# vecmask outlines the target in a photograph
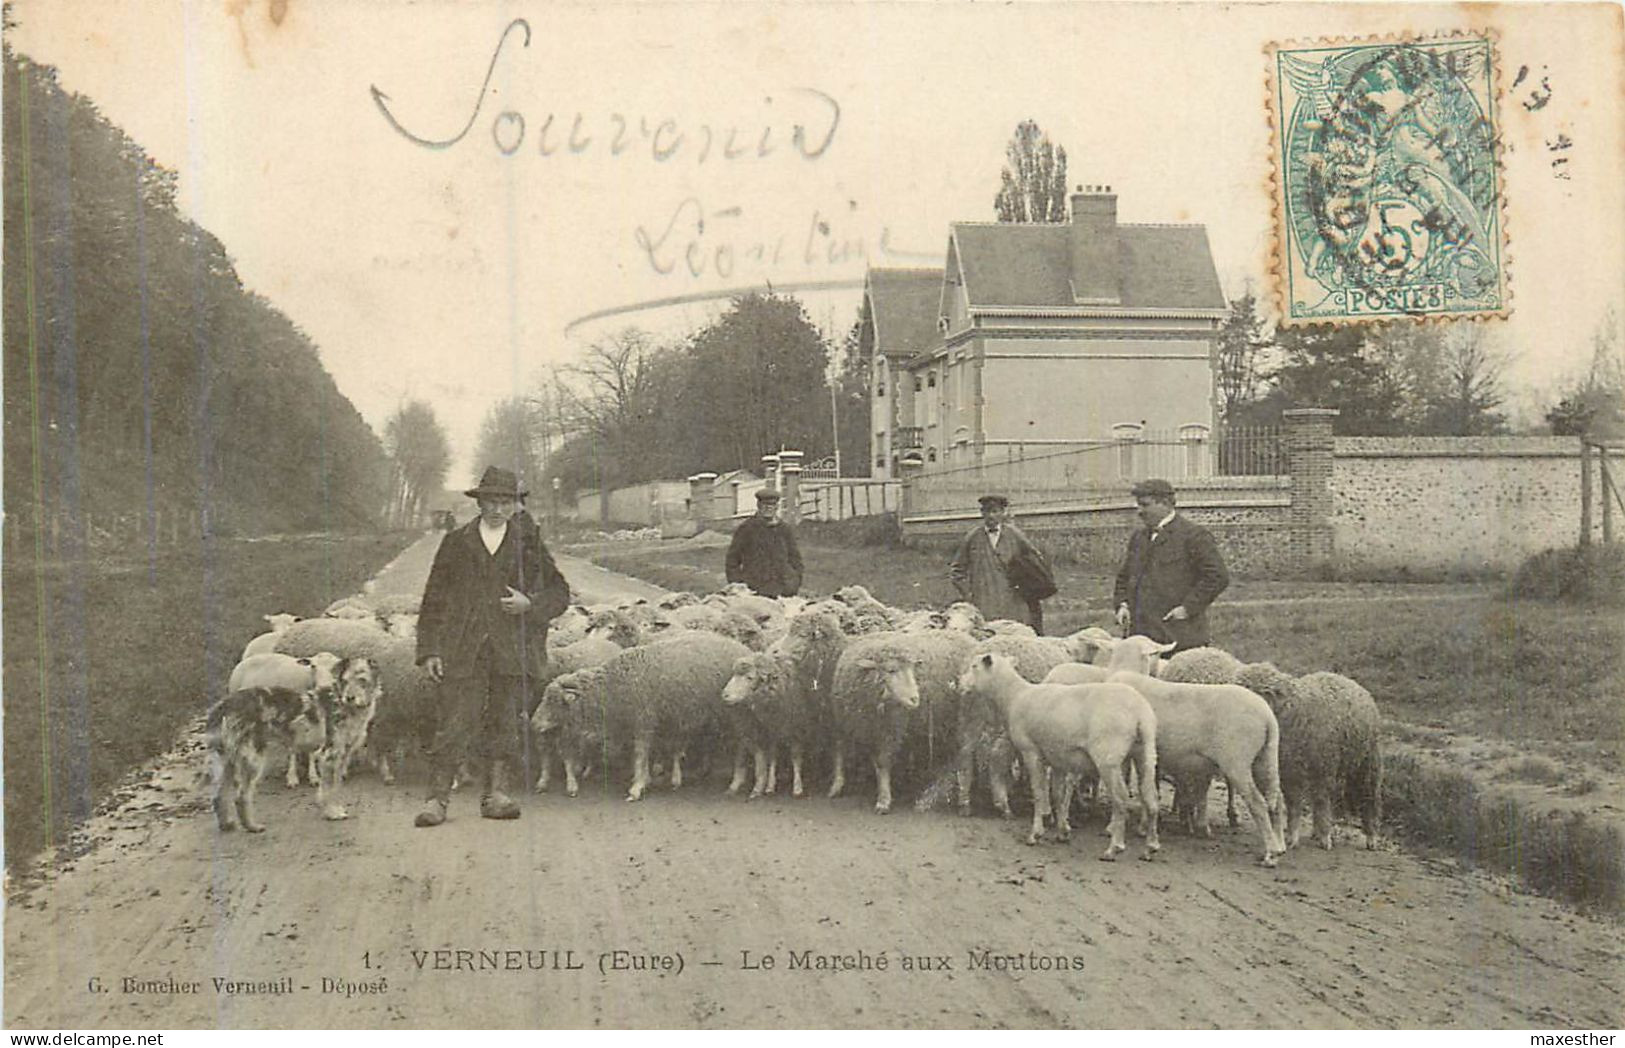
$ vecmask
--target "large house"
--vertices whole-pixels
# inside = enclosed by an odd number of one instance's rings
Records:
[[[1078,447],[1148,432],[1204,437],[1217,424],[1216,353],[1218,329],[1227,311],[1203,225],[1128,224],[1117,221],[1117,197],[1108,187],[1090,187],[1071,196],[1072,221],[1062,224],[952,223],[944,270],[870,269],[866,283],[861,346],[872,353],[872,422],[875,476],[896,477],[902,464],[917,463],[927,470],[975,464],[987,457]]]

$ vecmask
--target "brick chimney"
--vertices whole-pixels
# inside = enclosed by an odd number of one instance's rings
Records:
[[[1080,304],[1121,304],[1120,264],[1117,231],[1117,198],[1110,186],[1079,186],[1070,199],[1072,219],[1069,231],[1070,239],[1071,280],[1074,300]]]

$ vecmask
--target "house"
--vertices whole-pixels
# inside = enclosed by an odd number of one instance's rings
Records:
[[[917,446],[926,471],[1103,444],[1152,433],[1180,434],[1183,439],[1204,440],[1217,422],[1216,358],[1218,330],[1227,311],[1203,225],[1119,223],[1116,196],[1108,187],[1080,188],[1071,198],[1072,220],[1064,224],[953,223],[936,301],[929,311],[919,301],[927,270],[870,270],[866,288],[863,336],[875,350],[874,429],[889,427],[890,440],[876,442],[876,459],[891,469],[899,450]]]
[[[867,271],[860,317],[859,352],[870,359],[872,477],[884,480],[898,477],[898,460],[905,455],[918,464],[924,461],[923,431],[914,419],[914,378],[903,369],[907,362],[941,345],[942,336],[937,321],[945,271],[941,268],[871,268]]]

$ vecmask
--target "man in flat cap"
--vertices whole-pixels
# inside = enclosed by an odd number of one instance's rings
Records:
[[[446,534],[438,548],[423,595],[417,633],[417,662],[437,684],[437,726],[430,750],[429,794],[414,824],[428,828],[445,822],[452,782],[465,759],[474,764],[482,780],[481,816],[494,819],[518,819],[521,809],[514,798],[520,766],[521,718],[528,709],[529,687],[545,666],[548,623],[568,606],[571,592],[541,539],[537,526],[520,508],[526,493],[512,471],[488,467],[477,486],[464,493],[477,500],[479,516]]]
[[[987,620],[1007,619],[1025,623],[1042,632],[1041,600],[1055,592],[1047,561],[1020,529],[1008,521],[1009,498],[999,494],[985,494],[979,500],[983,520],[965,535],[950,564],[949,577],[961,599],[973,603]],[[1047,588],[1040,580],[1047,580]]]
[[[799,591],[803,574],[803,563],[791,526],[779,518],[781,496],[777,490],[764,488],[756,492],[757,512],[738,526],[734,533],[726,557],[725,566],[727,582],[744,582],[753,592],[769,597],[792,596]]]
[[[1209,605],[1228,585],[1229,577],[1221,554],[1211,533],[1175,512],[1175,491],[1166,479],[1147,479],[1131,488],[1142,527],[1135,530],[1116,580],[1113,599],[1118,624],[1130,635],[1145,635],[1161,643],[1176,643],[1176,651],[1211,644],[1211,632],[1206,612]]]

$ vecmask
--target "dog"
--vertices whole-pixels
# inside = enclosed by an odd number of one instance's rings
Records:
[[[256,818],[254,803],[258,785],[265,771],[267,746],[274,740],[284,743],[292,754],[313,754],[317,768],[318,804],[327,820],[347,819],[348,811],[331,798],[330,791],[341,783],[350,760],[364,742],[380,693],[377,662],[362,658],[342,659],[327,655],[310,659],[310,686],[300,689],[277,684],[237,689],[210,709],[206,723],[208,768],[213,787],[213,806],[221,831],[231,831],[239,826],[254,834],[267,828]]]

